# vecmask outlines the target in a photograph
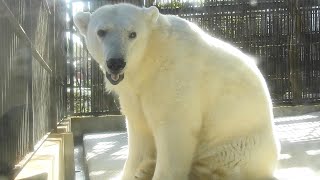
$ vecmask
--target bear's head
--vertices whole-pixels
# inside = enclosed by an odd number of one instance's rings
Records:
[[[75,15],[74,22],[81,34],[85,37],[88,50],[93,57],[100,65],[110,83],[116,85],[123,80],[125,72],[139,63],[143,56],[148,42],[148,37],[152,29],[153,24],[155,24],[159,16],[159,12],[156,7],[142,8],[127,4],[118,4],[116,5],[106,5],[101,7],[91,14],[88,12],[80,12]]]

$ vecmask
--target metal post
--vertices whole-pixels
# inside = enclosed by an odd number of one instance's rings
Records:
[[[69,23],[69,30],[70,34],[69,45],[69,55],[68,55],[70,62],[70,87],[69,85],[70,91],[70,97],[69,95],[70,101],[70,115],[73,115],[74,113],[74,65],[73,67],[74,60],[73,37],[73,32],[74,34],[73,28],[73,24],[74,26],[73,20],[71,19]],[[73,9],[72,2],[69,3],[69,8],[70,8],[68,12],[69,12],[69,17],[72,18],[72,9]]]
[[[48,32],[49,46],[49,57],[50,65],[52,69],[52,74],[50,78],[51,83],[50,84],[51,88],[50,89],[50,100],[50,107],[49,112],[50,110],[49,122],[50,120],[49,128],[56,132],[57,128],[57,122],[59,117],[57,115],[57,108],[58,108],[57,104],[59,96],[57,96],[57,85],[58,85],[57,81],[56,60],[57,60],[55,55],[56,53],[56,48],[55,50],[56,45],[55,34],[56,33],[55,26],[55,2],[48,16],[49,24]]]
[[[32,151],[33,151],[34,145],[34,125],[33,106],[33,91],[32,87],[33,83],[32,77],[33,77],[32,65],[33,61],[33,57],[31,55],[28,65],[29,66],[28,69],[30,71],[26,72],[29,73],[28,78],[28,103],[29,121],[29,150]],[[30,37],[31,28],[32,22],[32,17],[33,16],[30,15],[26,16],[25,25],[25,31],[30,34],[27,35]],[[31,6],[31,1],[29,0],[30,1],[26,1],[26,10],[27,12],[31,12],[32,11]],[[31,52],[31,48],[30,46],[30,50]]]

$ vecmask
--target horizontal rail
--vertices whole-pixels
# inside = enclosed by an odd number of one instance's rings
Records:
[[[15,178],[22,170],[26,165],[32,158],[35,154],[40,148],[44,142],[48,139],[49,135],[54,131],[52,129],[51,131],[44,135],[42,139],[35,145],[33,151],[28,154],[21,162],[20,161],[13,170],[14,173],[13,173],[11,178]]]

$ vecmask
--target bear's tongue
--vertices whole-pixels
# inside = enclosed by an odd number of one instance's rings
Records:
[[[113,75],[115,74],[111,74],[111,76],[112,80],[117,81],[118,81],[120,76],[118,75],[120,74]]]
[[[123,73],[121,74],[112,74],[106,73],[106,76],[110,83],[114,85],[116,85],[124,79],[124,75]]]

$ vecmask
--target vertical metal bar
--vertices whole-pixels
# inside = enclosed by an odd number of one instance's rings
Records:
[[[70,101],[70,115],[73,115],[74,113],[74,64],[74,49],[73,44],[74,46],[73,37],[73,29],[74,23],[73,25],[73,20],[70,20],[69,25],[70,38],[69,43],[69,51],[70,67],[69,65],[70,71],[70,97],[69,95]],[[69,2],[69,14],[70,18],[72,17],[73,1]]]
[[[75,46],[75,53],[73,57],[73,58],[75,62],[75,77],[76,82],[75,89],[76,89],[75,96],[75,110],[73,110],[77,113],[78,113],[78,109],[79,97],[79,85],[80,87],[78,76],[78,60],[79,56],[78,47],[79,46],[77,42],[73,42],[73,43]]]
[[[312,6],[308,12],[309,15],[308,20],[309,22],[310,20],[310,26],[311,26],[309,31],[310,37],[310,60],[309,64],[308,64],[310,68],[309,69],[309,76],[311,83],[310,87],[312,95],[311,93],[311,96],[313,102],[316,98],[314,75],[314,69],[313,64],[315,59],[314,58],[314,51],[313,49],[314,45],[313,32],[313,28],[316,28],[316,24],[314,18],[314,9]]]
[[[302,43],[302,48],[301,48],[303,52],[301,52],[303,57],[303,67],[302,82],[303,82],[302,86],[305,100],[303,101],[308,101],[309,103],[312,99],[311,100],[310,94],[312,94],[312,92],[310,88],[311,86],[310,69],[308,65],[310,64],[310,42],[311,44],[309,30],[311,27],[310,28],[309,17],[309,10],[306,3],[302,2],[301,9],[302,7],[302,33],[306,35]]]
[[[10,32],[9,31],[8,20],[6,19],[2,21],[4,22],[4,26],[0,27],[1,29],[3,28],[5,36],[3,37],[3,41],[1,45],[2,50],[0,50],[0,51],[6,55],[7,56],[3,56],[7,59],[2,60],[5,62],[3,70],[6,72],[4,77],[3,80],[3,88],[2,90],[4,91],[2,95],[2,104],[4,107],[2,108],[3,114],[0,115],[3,116],[6,112],[8,104],[7,106],[7,103],[8,100],[7,95],[7,85],[8,79],[7,81],[8,72],[8,68],[7,68],[9,63],[8,63],[10,56],[10,52],[9,35]],[[6,163],[4,168],[3,166],[2,169],[6,176],[8,174],[7,169],[8,161],[9,143],[10,142],[8,137],[7,135],[4,139],[5,143],[6,141],[6,146],[4,146],[4,152],[2,156],[3,160]],[[6,125],[4,125],[4,129],[7,129]],[[8,57],[9,55],[9,59]]]
[[[95,110],[94,97],[95,94],[93,93],[95,93],[93,83],[94,78],[93,71],[94,65],[94,61],[90,55],[91,59],[90,66],[90,84],[91,88],[90,86],[91,92],[91,97],[90,95],[91,99],[91,112],[92,114]]]
[[[70,47],[66,47],[66,51],[63,57],[65,58],[63,62],[64,62],[64,67],[63,65],[64,71],[64,77],[63,96],[64,96],[63,100],[64,108],[63,117],[66,117],[68,114],[68,68],[70,69],[70,67],[68,67],[68,58],[70,59],[70,55],[69,57],[68,52]],[[67,9],[64,13],[63,11],[65,18],[68,13]],[[64,27],[67,28],[66,26],[67,26],[65,22]],[[64,35],[66,36],[66,31],[64,31]],[[57,15],[59,14],[57,11],[55,15]],[[61,21],[59,21],[60,25],[61,28]],[[67,6],[67,3],[64,5]],[[60,7],[59,10],[61,10]],[[58,18],[57,18],[57,19],[61,20]],[[66,44],[68,43],[66,42],[65,42]],[[55,2],[57,3],[56,0]],[[70,42],[69,40],[69,42],[68,45]],[[67,30],[66,28],[65,30]]]
[[[310,59],[309,64],[308,64],[310,68],[309,69],[309,76],[311,83],[310,87],[311,91],[311,97],[312,101],[315,101],[316,99],[316,94],[314,86],[315,85],[314,73],[313,74],[314,70],[313,64],[314,60],[314,53],[313,49],[314,45],[313,34],[313,28],[315,28],[313,21],[313,8],[310,8],[309,12],[307,13],[309,14],[308,21],[310,22],[310,26],[309,33],[310,37],[309,38],[310,42],[309,46],[310,50]]]
[[[312,28],[311,32],[312,48],[311,46],[312,52],[311,51],[312,57],[312,61],[310,65],[311,67],[311,76],[313,79],[313,83],[312,87],[313,91],[313,99],[316,103],[317,97],[319,101],[320,99],[320,82],[319,84],[320,78],[319,80],[320,73],[320,69],[319,69],[317,74],[317,68],[316,62],[318,58],[317,55],[318,53],[319,52],[314,50],[317,49],[318,45],[315,41],[316,37],[315,34],[319,34],[319,29],[318,25],[319,21],[318,16],[319,8],[314,8],[314,9],[312,12],[311,10],[312,16],[311,22],[313,22],[312,27],[315,29],[313,30]],[[319,91],[316,90],[318,89]],[[319,38],[319,35],[318,36]],[[319,65],[320,67],[320,64]]]
[[[101,72],[99,68],[98,70],[98,73],[97,74],[98,78],[96,86],[97,86],[97,93],[95,98],[98,102],[97,112],[100,112],[101,106],[101,98],[102,100],[101,96],[102,97],[100,93],[100,85],[101,87],[100,83],[101,79],[100,78],[101,74],[100,76]]]
[[[28,64],[28,68],[26,69],[30,70],[26,73],[29,73],[28,78],[28,99],[29,105],[28,103],[29,109],[28,107],[29,113],[29,149],[30,151],[33,150],[34,144],[34,124],[33,105],[33,86],[32,88],[33,82],[33,65],[32,67],[33,61],[33,57],[31,56]],[[31,32],[32,18],[30,15],[25,17],[25,22],[26,32]],[[27,0],[26,3],[26,10],[27,12],[31,12],[31,0]],[[30,34],[28,34],[29,36],[30,38]],[[31,48],[30,46],[30,50],[31,52]]]
[[[52,131],[56,132],[57,130],[57,122],[59,119],[58,115],[57,117],[58,109],[56,108],[60,108],[58,106],[59,99],[57,98],[60,98],[57,93],[58,88],[57,90],[58,85],[57,80],[57,69],[56,64],[57,66],[56,49],[56,41],[55,37],[56,29],[55,23],[56,25],[55,18],[55,3],[53,3],[53,5],[51,13],[48,13],[48,19],[49,23],[46,25],[50,28],[48,28],[48,33],[49,53],[49,58],[48,60],[52,70],[51,79],[50,77],[51,84],[50,93],[50,97],[46,97],[51,99],[50,102],[50,111],[49,122],[50,120],[49,128],[54,130]]]
[[[320,52],[317,50],[320,48],[319,46],[319,42],[315,41],[317,42],[314,42],[314,50],[317,49],[314,54],[314,57],[312,65],[313,69],[313,75],[315,79],[314,79],[316,83],[314,85],[315,91],[314,91],[316,95],[315,96],[315,100],[319,100],[317,101],[320,102],[320,65],[319,61],[320,57],[319,56]],[[320,8],[318,7],[317,7],[314,12],[314,26],[315,28],[312,39],[315,39],[315,35],[317,38],[318,41],[319,39],[320,29],[319,25],[320,20],[319,18]],[[318,63],[318,64],[316,63],[317,61]],[[317,37],[316,35],[317,33]],[[316,68],[317,67],[319,68]]]
[[[281,55],[282,49],[283,47],[281,42],[282,32],[281,28],[278,28],[283,24],[279,23],[281,22],[281,12],[280,8],[277,8],[276,10],[277,14],[277,18],[276,25],[275,35],[277,39],[277,58],[276,58],[278,63],[279,69],[279,78],[280,92],[281,97],[280,97],[283,101],[284,97],[285,96],[283,96],[285,92],[284,83],[284,76],[283,68],[284,60],[282,56]]]
[[[80,73],[79,77],[80,75],[79,80],[79,91],[80,89],[79,95],[80,99],[79,100],[79,105],[80,113],[82,113],[82,97],[83,99],[82,94],[82,81],[81,83],[82,79],[81,77],[82,75],[82,64],[84,60],[83,57],[84,59],[83,52],[83,47],[80,46],[80,43],[79,46],[79,54],[78,52],[79,56],[78,54],[79,58],[78,56],[79,60],[79,75]]]
[[[85,66],[87,66],[86,71],[86,86],[87,92],[86,96],[87,108],[86,106],[87,111],[85,112],[90,112],[89,105],[89,95],[90,97],[89,92],[89,86],[90,86],[89,82],[90,84],[89,79],[89,59],[88,52],[86,49],[85,53],[86,52],[87,65]]]

